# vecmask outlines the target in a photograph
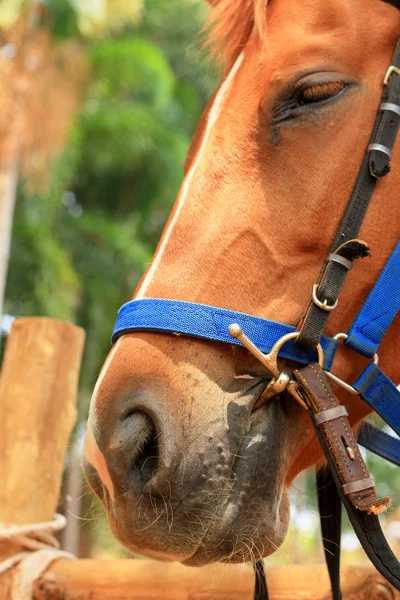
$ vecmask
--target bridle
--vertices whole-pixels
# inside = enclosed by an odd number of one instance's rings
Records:
[[[286,390],[307,410],[330,468],[321,470],[317,474],[322,535],[325,543],[325,555],[331,581],[333,600],[340,600],[340,535],[341,503],[345,507],[355,531],[366,553],[379,572],[396,588],[400,590],[400,564],[392,552],[381,529],[377,515],[390,505],[390,498],[378,498],[373,480],[370,476],[350,427],[345,406],[339,404],[328,382],[329,377],[350,393],[359,395],[400,436],[400,391],[379,367],[377,352],[381,341],[400,309],[400,240],[396,246],[347,334],[341,333],[332,338],[322,336],[330,312],[337,308],[340,291],[354,260],[369,254],[368,246],[357,237],[376,185],[390,170],[390,162],[400,123],[400,39],[397,44],[393,60],[384,77],[382,98],[368,146],[351,196],[329,254],[322,268],[318,282],[313,287],[310,301],[297,329],[292,326],[233,311],[201,304],[163,299],[142,299],[129,302],[120,309],[112,337],[114,343],[121,335],[134,331],[152,331],[191,336],[230,344],[243,345],[268,369],[272,377],[258,402],[263,403]],[[356,352],[372,360],[351,386],[330,373],[338,345],[341,341]],[[395,464],[400,466],[400,441],[367,423],[359,430],[358,443]],[[268,594],[262,560],[255,564],[256,582],[255,599],[267,600]],[[291,374],[279,369],[278,356],[305,366],[293,370]]]

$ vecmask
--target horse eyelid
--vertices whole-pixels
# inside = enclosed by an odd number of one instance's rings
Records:
[[[299,92],[301,89],[301,85],[298,89],[286,102],[279,103],[274,109],[272,113],[272,124],[292,120],[298,117],[309,115],[311,111],[315,111],[326,106],[342,97],[349,89],[353,84],[353,82],[343,81],[343,88],[335,94],[322,99],[308,102],[300,103]],[[310,81],[309,87],[314,87],[318,85],[322,85],[322,81],[318,84]]]

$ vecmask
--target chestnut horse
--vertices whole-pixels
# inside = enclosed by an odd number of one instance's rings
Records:
[[[239,311],[297,326],[340,221],[360,167],[379,104],[383,80],[400,33],[400,11],[381,0],[270,0],[215,0],[212,10],[216,22],[211,41],[226,63],[225,75],[201,119],[186,160],[186,175],[172,213],[149,268],[135,291],[134,298],[161,298],[190,301]],[[194,565],[220,561],[238,562],[269,555],[284,541],[289,521],[288,489],[297,473],[323,459],[306,412],[286,393],[253,410],[254,405],[266,384],[267,372],[245,349],[204,340],[141,331],[121,336],[106,359],[93,395],[87,432],[85,471],[90,484],[105,506],[113,533],[132,553]],[[394,147],[392,173],[379,183],[359,237],[367,241],[374,257],[361,260],[349,276],[340,299],[341,310],[331,314],[327,335],[347,330],[395,244],[400,230],[400,143]],[[393,380],[399,381],[400,329],[398,321],[382,344],[379,363]],[[340,348],[333,370],[347,381],[353,381],[366,362],[347,348]],[[368,406],[353,396],[347,406],[354,428],[368,414]],[[349,400],[341,390],[340,402]]]

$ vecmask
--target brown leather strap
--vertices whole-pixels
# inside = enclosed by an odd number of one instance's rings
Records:
[[[324,452],[328,452],[333,459],[338,476],[348,498],[357,509],[370,513],[377,514],[385,510],[391,501],[388,497],[381,499],[377,497],[374,485],[360,452],[347,418],[344,412],[340,410],[333,412],[334,418],[320,423],[318,427],[322,434],[322,439],[326,442]],[[299,390],[307,405],[314,419],[314,415],[320,415],[340,406],[339,402],[332,391],[324,373],[319,365],[315,363],[292,373],[299,385]]]
[[[371,136],[349,201],[330,251],[333,255],[338,254],[352,261],[364,254],[353,255],[352,240],[357,237],[376,186],[379,180],[390,172],[390,156],[394,146],[400,125],[400,115],[396,112],[385,110],[379,108]],[[315,348],[320,341],[330,312],[328,308],[337,306],[338,298],[345,281],[348,271],[347,267],[328,257],[324,264],[317,283],[317,287],[300,321],[298,327],[300,334],[295,342],[306,348]],[[400,106],[400,77],[396,71],[392,72],[383,88],[380,106],[390,104]],[[399,40],[393,57],[392,64],[396,69],[400,68],[400,40]]]

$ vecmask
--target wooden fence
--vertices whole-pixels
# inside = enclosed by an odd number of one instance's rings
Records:
[[[69,436],[75,420],[77,387],[84,336],[82,330],[70,324],[43,318],[24,318],[15,322],[8,340],[0,378],[0,521],[22,524],[51,520],[57,505],[62,472]],[[163,564],[145,560],[61,560],[54,562],[35,584],[32,599],[40,600],[251,600],[253,587],[253,574],[250,565],[226,566],[218,565],[197,569],[190,568],[175,564]],[[324,565],[275,567],[267,569],[271,600],[330,600],[328,576]],[[400,593],[390,586],[371,566],[344,566],[342,574],[344,600],[400,600]],[[0,600],[10,600],[14,572],[9,571],[0,576]],[[21,551],[17,544],[4,541],[0,543],[0,561]]]

